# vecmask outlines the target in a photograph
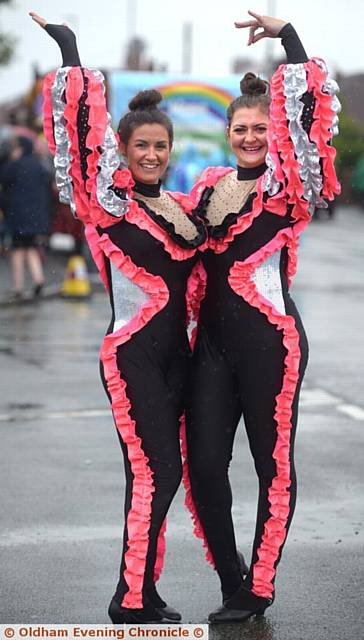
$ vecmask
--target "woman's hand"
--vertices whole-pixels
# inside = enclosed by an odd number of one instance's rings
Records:
[[[263,38],[268,37],[273,38],[277,37],[281,30],[287,22],[268,16],[263,16],[253,12],[249,9],[248,13],[255,19],[242,22],[235,22],[235,28],[249,28],[249,33],[248,46],[257,42]],[[255,32],[259,29],[263,29],[263,31]]]
[[[30,12],[29,14],[33,20],[49,33],[49,35],[57,41],[60,46],[65,42],[75,39],[75,35],[66,23],[60,24],[52,24],[48,23],[46,19],[43,18],[34,12]]]
[[[57,42],[62,52],[63,66],[81,66],[81,64],[77,48],[76,37],[73,31],[65,24],[50,24],[43,18],[34,12],[30,12],[29,14],[32,19],[44,29],[45,29],[50,36]]]
[[[47,25],[47,21],[34,12],[30,12],[29,14],[32,19],[43,28]]]

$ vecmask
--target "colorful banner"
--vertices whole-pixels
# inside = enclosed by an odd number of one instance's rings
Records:
[[[110,90],[110,108],[114,126],[117,127],[119,119],[128,109],[128,102],[141,90],[153,88],[159,90],[164,98],[161,107],[168,115],[174,124],[175,140],[171,164],[165,182],[168,189],[187,192],[206,166],[213,165],[226,165],[234,164],[234,159],[231,155],[225,138],[226,116],[226,109],[232,100],[240,93],[239,84],[241,79],[239,75],[207,78],[170,74],[122,71],[108,74]]]

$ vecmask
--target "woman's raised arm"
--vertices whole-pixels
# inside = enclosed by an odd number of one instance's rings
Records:
[[[308,219],[316,207],[326,207],[325,199],[331,200],[341,191],[334,167],[335,151],[331,143],[332,137],[337,133],[338,115],[340,104],[335,94],[338,89],[336,82],[329,78],[325,63],[319,58],[308,59],[306,52],[295,30],[291,24],[281,20],[249,11],[253,19],[235,23],[236,28],[249,28],[248,46],[266,37],[281,38],[287,57],[287,63],[279,66],[271,80],[271,99],[269,133],[269,151],[267,157],[268,170],[265,177],[265,188],[271,196],[277,193],[283,182],[292,202],[292,215],[294,219]]]
[[[74,215],[80,218],[83,222],[109,226],[124,214],[129,206],[132,181],[130,173],[127,169],[119,170],[120,159],[118,152],[118,142],[111,127],[111,119],[106,106],[103,77],[100,72],[81,67],[75,35],[66,25],[50,24],[43,18],[31,11],[30,16],[57,42],[61,50],[63,66],[45,77],[43,90],[44,98],[44,131],[51,151],[55,157],[56,179],[61,201],[69,205]]]

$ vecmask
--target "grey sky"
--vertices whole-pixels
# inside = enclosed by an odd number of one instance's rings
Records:
[[[0,70],[0,101],[19,95],[30,86],[32,63],[37,63],[42,71],[58,66],[60,59],[56,44],[31,21],[27,14],[32,9],[52,22],[68,22],[77,32],[82,61],[85,65],[111,69],[117,67],[122,59],[130,32],[126,23],[128,2],[136,8],[136,33],[148,42],[148,54],[160,62],[165,62],[173,73],[181,71],[181,40],[182,24],[187,21],[193,22],[193,73],[207,75],[220,75],[228,73],[231,60],[240,54],[259,61],[263,58],[266,44],[264,40],[248,48],[246,42],[247,34],[234,28],[233,21],[246,19],[248,8],[266,14],[269,6],[276,5],[276,16],[292,22],[299,33],[309,55],[316,55],[325,59],[332,71],[339,70],[345,73],[364,71],[364,56],[361,45],[364,23],[364,0],[296,0],[258,0],[251,2],[235,0],[133,0],[83,0],[16,0],[16,6],[12,9],[2,9],[0,16],[1,30],[15,34],[18,39],[16,60],[8,67]],[[279,41],[274,43],[274,50],[278,53],[280,48]]]

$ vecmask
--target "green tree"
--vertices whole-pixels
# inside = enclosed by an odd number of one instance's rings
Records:
[[[0,66],[8,64],[13,54],[14,50],[15,39],[3,33],[0,33]],[[10,5],[12,2],[12,0],[0,0],[0,6],[5,4]]]

